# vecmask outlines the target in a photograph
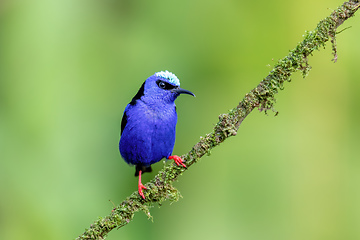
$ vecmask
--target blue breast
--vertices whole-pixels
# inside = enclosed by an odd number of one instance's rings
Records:
[[[127,163],[135,165],[140,164],[147,166],[150,165],[170,156],[173,150],[175,142],[175,134],[177,119],[175,104],[165,104],[161,106],[158,105],[154,106],[148,105],[141,101],[137,101],[136,105],[129,104],[125,109],[124,116],[126,123],[123,129],[119,145],[120,152],[122,156]]]

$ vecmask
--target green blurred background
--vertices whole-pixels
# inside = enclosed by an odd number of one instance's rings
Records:
[[[210,131],[217,121],[217,116],[236,106],[237,102],[266,76],[278,59],[283,57],[301,40],[305,30],[313,30],[319,20],[343,3],[337,0],[271,1],[226,1],[185,0],[181,1],[81,0],[10,0],[0,2],[0,239],[71,239],[76,237],[98,217],[107,215],[113,207],[110,200],[117,204],[138,188],[134,170],[119,157],[118,144],[122,112],[144,80],[155,72],[166,69],[175,73],[180,79],[183,87],[194,92],[197,98],[182,96],[177,101],[179,118],[174,153],[180,155],[188,151],[203,136]],[[360,239],[360,166],[359,161],[360,83],[359,79],[360,41],[360,19],[357,15],[339,28],[354,26],[338,35],[338,62],[333,64],[330,44],[309,59],[313,69],[305,80],[298,72],[278,95],[276,109],[281,113],[276,117],[253,111],[241,125],[237,136],[229,139],[192,167],[175,184],[184,196],[179,202],[152,208],[153,223],[142,213],[137,213],[133,222],[119,230],[112,231],[107,239],[244,239],[251,240],[268,239],[285,240]],[[150,180],[155,173],[144,175],[143,182]],[[163,162],[154,165],[155,172],[162,168]]]

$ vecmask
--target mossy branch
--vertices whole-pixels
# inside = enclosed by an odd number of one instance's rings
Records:
[[[300,70],[305,78],[311,68],[308,63],[308,58],[314,51],[325,47],[326,42],[331,41],[334,58],[335,63],[337,59],[336,40],[336,30],[344,21],[353,16],[360,6],[359,0],[353,0],[344,3],[339,8],[332,12],[330,16],[320,21],[314,30],[306,33],[303,40],[285,57],[278,62],[268,76],[263,79],[258,86],[245,95],[241,102],[227,114],[220,114],[218,123],[215,126],[212,132],[201,138],[199,142],[186,154],[182,156],[189,168],[194,164],[203,156],[210,153],[211,149],[218,145],[231,136],[235,136],[240,125],[250,112],[256,108],[262,111],[274,110],[275,96],[282,89],[285,82],[289,82],[292,73]],[[180,193],[171,185],[179,176],[188,169],[171,164],[165,167],[149,182],[145,185],[147,189],[144,193],[146,197],[144,201],[139,195],[137,191],[133,193],[123,201],[120,205],[116,206],[108,216],[98,219],[80,236],[76,239],[105,239],[108,233],[115,228],[119,228],[127,224],[133,219],[135,212],[143,211],[150,217],[149,207],[156,203],[160,203],[166,200],[175,201],[179,199]]]

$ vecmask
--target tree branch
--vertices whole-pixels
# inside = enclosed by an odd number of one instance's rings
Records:
[[[289,83],[291,74],[300,70],[305,78],[311,68],[308,63],[308,58],[314,51],[324,47],[327,41],[331,41],[334,58],[335,63],[337,59],[336,40],[336,30],[344,21],[353,16],[360,6],[359,0],[352,0],[347,2],[331,13],[331,15],[320,21],[314,30],[306,33],[303,40],[285,57],[278,62],[268,76],[263,79],[258,86],[245,95],[241,102],[233,109],[229,113],[220,115],[219,120],[212,131],[204,137],[186,154],[182,156],[189,168],[194,164],[203,156],[210,153],[211,149],[217,146],[229,137],[236,135],[239,127],[242,122],[253,109],[257,108],[262,111],[274,110],[275,96],[279,90],[283,90],[283,85],[287,80]],[[146,198],[143,200],[136,191],[124,200],[121,204],[114,208],[108,216],[97,220],[80,236],[76,239],[105,239],[108,233],[112,230],[126,225],[133,219],[135,212],[142,210],[150,217],[149,207],[155,203],[160,203],[166,200],[175,201],[179,199],[180,193],[171,185],[179,176],[188,169],[172,164],[165,167],[149,182],[145,185],[147,189],[144,193]]]

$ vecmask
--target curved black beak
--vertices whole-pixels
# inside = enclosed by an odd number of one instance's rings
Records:
[[[177,88],[172,89],[172,92],[175,92],[181,94],[186,94],[191,95],[195,97],[195,94],[190,91],[183,89],[179,87],[175,87]]]

